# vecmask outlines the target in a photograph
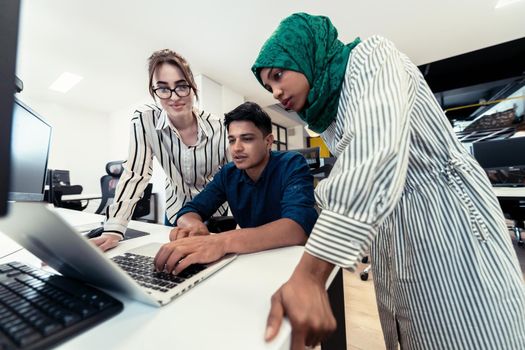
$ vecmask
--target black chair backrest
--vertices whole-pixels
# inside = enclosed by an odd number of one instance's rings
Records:
[[[123,170],[123,165],[124,161],[111,161],[106,164],[106,173],[111,176],[119,178],[122,174]]]
[[[106,163],[106,175],[102,176],[100,180],[102,198],[100,204],[95,213],[100,214],[104,214],[106,208],[111,202],[115,195],[115,190],[118,183],[120,177],[123,171],[123,165],[124,161],[114,161]]]
[[[133,219],[139,218],[150,214],[150,203],[153,185],[153,184],[149,183],[146,187],[143,195],[141,199],[137,202],[133,213],[132,218]]]
[[[237,222],[233,216],[215,216],[217,217],[212,217],[207,220],[206,225],[209,231],[209,232],[218,233],[225,232],[230,230],[234,230],[237,226]]]
[[[113,161],[106,164],[106,169],[107,175],[102,176],[100,180],[102,198],[99,206],[95,213],[100,214],[105,214],[107,208],[112,202],[115,196],[115,192],[119,179],[122,174],[124,169],[123,166],[124,161]],[[132,219],[140,218],[149,214],[150,212],[150,204],[153,185],[150,182],[146,187],[141,199],[136,203],[134,211],[132,215]]]

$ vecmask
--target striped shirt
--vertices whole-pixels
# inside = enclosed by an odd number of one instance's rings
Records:
[[[228,162],[229,158],[227,135],[227,131],[220,119],[207,113],[194,110],[198,126],[198,133],[196,145],[187,146],[181,139],[177,129],[173,127],[166,112],[157,106],[151,105],[145,105],[135,111],[131,120],[129,155],[127,160],[123,165],[124,169],[116,189],[114,203],[108,207],[106,214],[107,220],[104,226],[105,231],[115,231],[124,233],[137,202],[141,197],[152,175],[153,157],[157,158],[166,175],[166,215],[169,221],[173,223],[179,209],[203,189],[211,180],[220,167]],[[228,210],[225,203],[218,212],[221,216]]]
[[[402,349],[525,349],[525,290],[521,273],[498,202],[485,173],[456,138],[448,121],[417,67],[390,42],[380,37],[371,37],[352,50],[342,88],[336,121],[321,135],[337,159],[330,176],[317,185],[316,198],[322,211],[306,245],[307,253],[352,270],[370,247],[378,309],[387,349],[396,349],[399,343]]]

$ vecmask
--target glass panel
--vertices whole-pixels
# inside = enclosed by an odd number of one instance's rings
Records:
[[[287,141],[287,129],[285,128],[282,129],[281,141],[284,143],[288,142]]]

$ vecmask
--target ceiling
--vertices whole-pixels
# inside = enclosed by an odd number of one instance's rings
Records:
[[[346,1],[324,0],[199,0],[191,1],[157,0],[141,1],[117,0],[23,0],[21,12],[17,72],[25,86],[23,94],[38,99],[105,113],[128,107],[147,97],[146,59],[155,49],[168,48],[176,50],[188,59],[195,74],[204,74],[251,100],[266,106],[276,103],[271,96],[260,87],[250,72],[250,68],[261,46],[282,19],[292,13],[301,11],[329,16],[339,31],[341,40],[348,42],[359,36],[364,39],[377,33],[390,39],[418,65],[431,62],[514,39],[525,37],[525,0],[495,10],[496,0],[444,0],[436,1],[408,0]],[[48,90],[48,86],[65,70],[85,78],[66,95]]]

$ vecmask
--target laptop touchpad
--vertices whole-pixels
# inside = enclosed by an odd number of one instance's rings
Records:
[[[154,257],[155,257],[160,248],[163,244],[161,243],[154,242],[127,251],[127,253],[131,253],[139,255]]]

